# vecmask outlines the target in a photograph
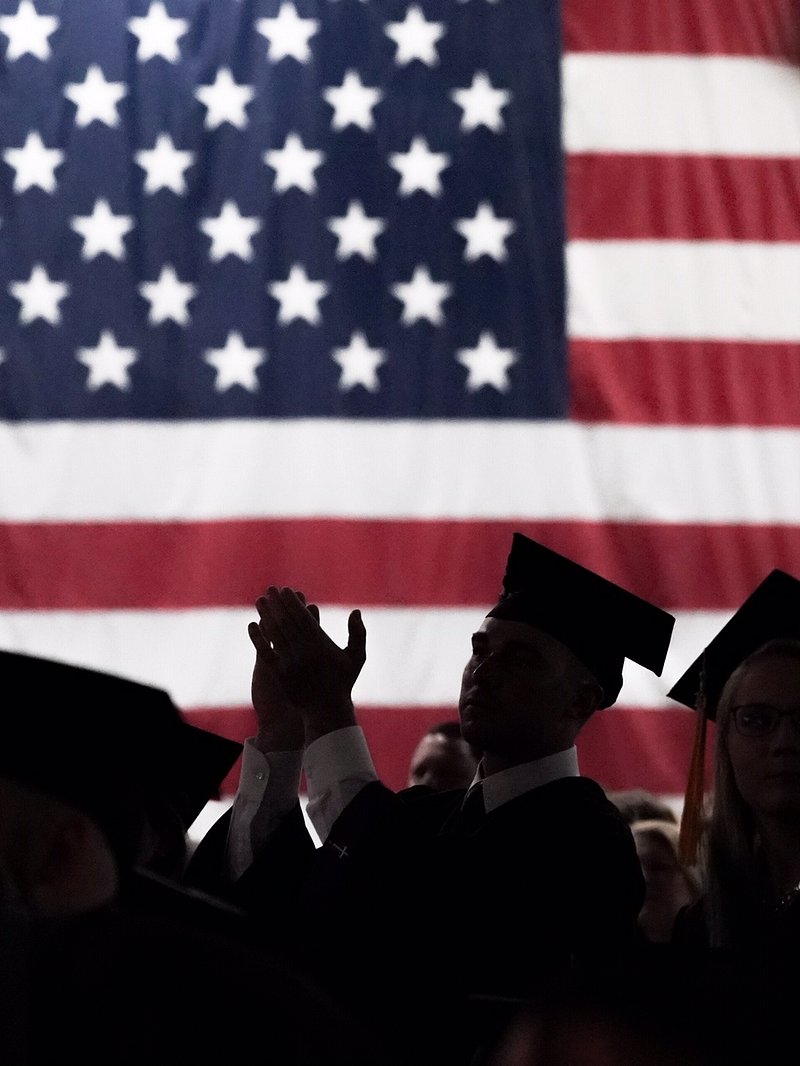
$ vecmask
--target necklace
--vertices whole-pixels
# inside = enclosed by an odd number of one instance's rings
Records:
[[[776,912],[782,912],[785,908],[789,906],[798,894],[800,894],[800,881],[781,896],[774,905],[773,910]]]

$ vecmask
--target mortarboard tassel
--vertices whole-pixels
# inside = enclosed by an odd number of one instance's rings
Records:
[[[684,864],[693,865],[697,862],[698,849],[704,823],[704,803],[705,757],[707,727],[705,671],[705,657],[704,655],[700,673],[699,689],[695,700],[696,724],[694,741],[681,819],[679,842],[679,857]]]

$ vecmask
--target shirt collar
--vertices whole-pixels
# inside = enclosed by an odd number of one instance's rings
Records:
[[[550,782],[563,778],[580,776],[578,763],[577,748],[573,746],[566,750],[535,760],[506,769],[482,778],[482,784],[485,808],[489,812],[517,797]],[[473,784],[481,780],[479,767]]]

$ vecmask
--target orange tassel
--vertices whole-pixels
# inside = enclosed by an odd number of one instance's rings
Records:
[[[684,864],[694,865],[697,860],[699,845],[704,826],[705,812],[705,759],[707,727],[705,687],[705,669],[703,664],[700,675],[700,690],[697,695],[695,704],[696,724],[694,741],[681,819],[679,842],[679,857]]]

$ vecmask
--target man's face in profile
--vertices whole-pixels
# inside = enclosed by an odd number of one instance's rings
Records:
[[[462,732],[466,740],[480,750],[511,757],[524,754],[533,759],[565,747],[561,734],[565,710],[574,700],[574,683],[571,679],[575,659],[561,643],[535,627],[521,622],[487,617],[472,637],[472,654],[463,671],[459,710]]]

